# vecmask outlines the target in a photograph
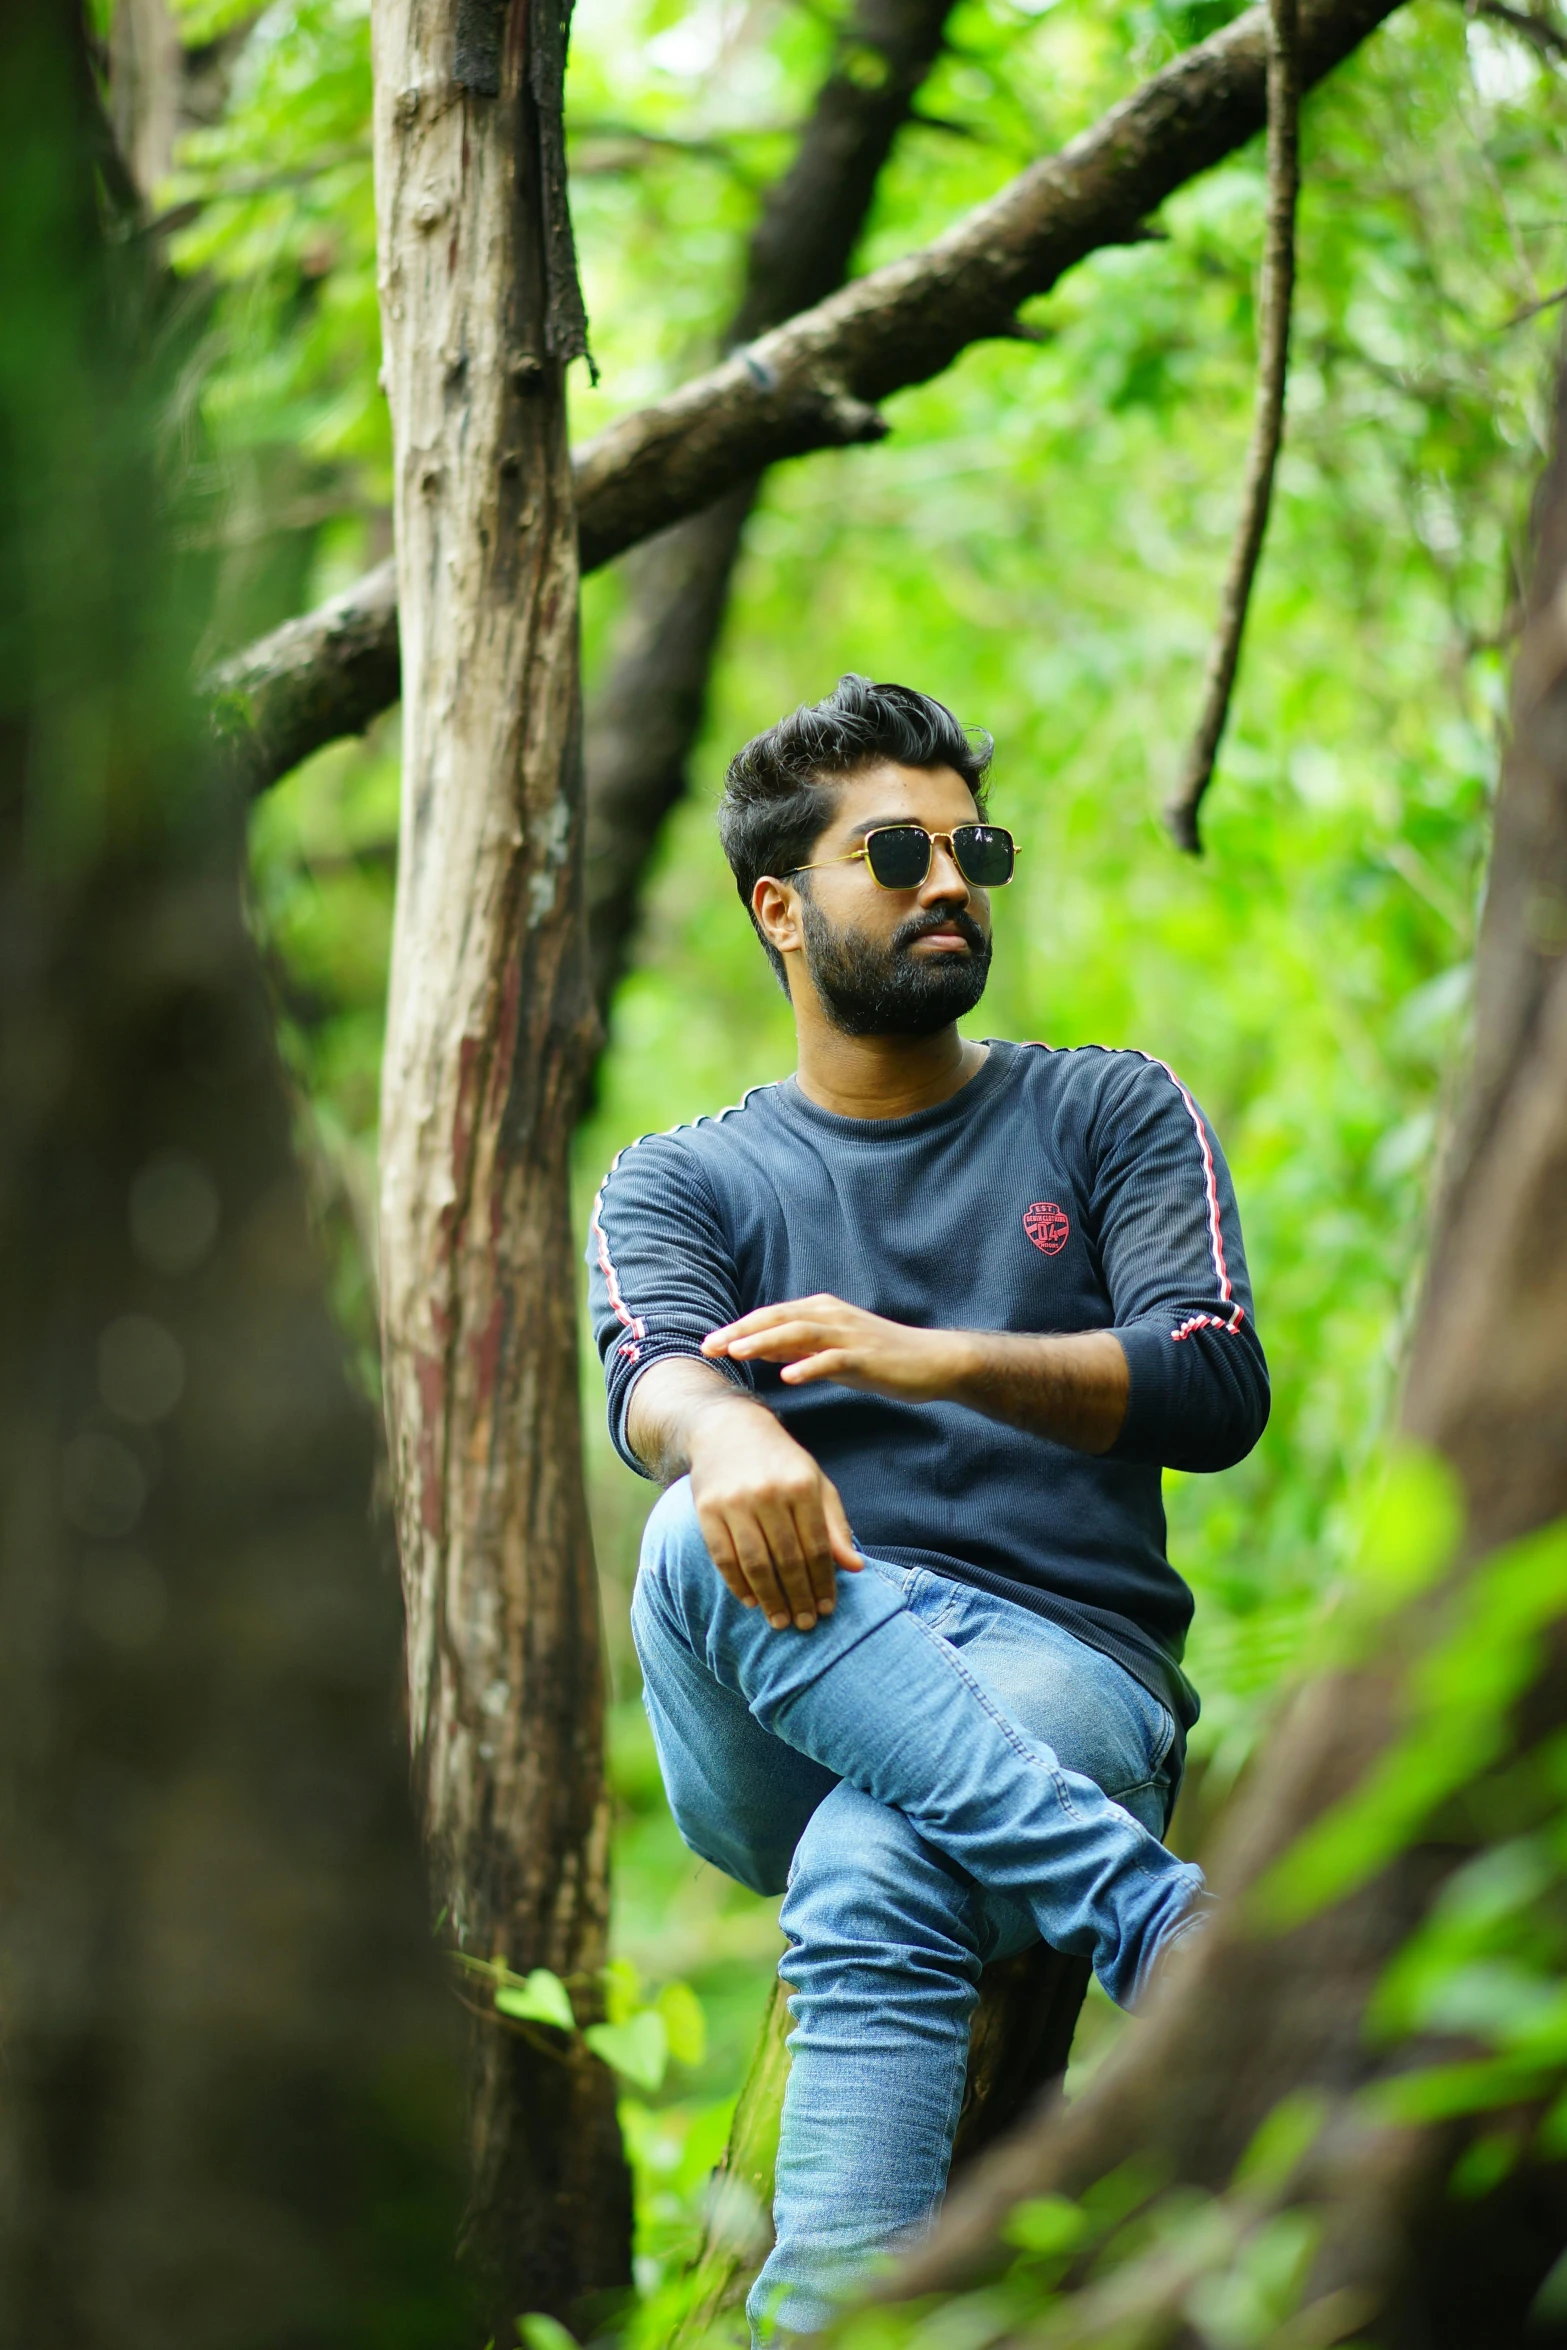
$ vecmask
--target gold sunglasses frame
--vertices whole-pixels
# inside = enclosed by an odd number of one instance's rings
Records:
[[[970,881],[958,861],[954,833],[950,831],[938,832],[914,823],[895,823],[873,827],[866,835],[860,848],[836,859],[818,861],[791,869],[791,873],[823,869],[849,862],[865,862],[874,885],[895,894],[924,887],[929,878],[937,847],[944,844],[949,858],[968,887],[990,889],[1008,886],[1014,877],[1019,848],[1014,835],[1007,833],[1012,842],[1013,870],[1003,882],[989,884]],[[925,871],[918,882],[897,886],[881,882],[869,862],[869,843],[882,833],[907,830],[925,831],[931,852]],[[985,825],[984,820],[976,820],[975,826],[960,826],[957,830],[982,829],[1006,831],[1005,827]]]

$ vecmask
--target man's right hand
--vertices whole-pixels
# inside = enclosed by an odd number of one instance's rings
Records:
[[[746,1606],[760,1606],[774,1629],[810,1630],[835,1607],[836,1570],[861,1571],[839,1492],[808,1452],[786,1432],[773,1413],[700,1363],[667,1360],[650,1368],[633,1391],[627,1434],[638,1455],[668,1478],[688,1468],[699,1525],[714,1563],[731,1592]]]

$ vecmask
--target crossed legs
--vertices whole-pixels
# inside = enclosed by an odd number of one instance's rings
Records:
[[[1169,1715],[1118,1666],[1013,1604],[885,1566],[840,1579],[838,1610],[809,1635],[774,1631],[730,1595],[712,1567],[683,1482],[664,1496],[649,1521],[633,1614],[649,1712],[675,1818],[688,1845],[758,1891],[788,1890],[783,1911],[794,2033],[778,2171],[775,2248],[752,2295],[753,2320],[805,2333],[827,2322],[833,2290],[863,2257],[926,2223],[940,2198],[963,2086],[969,2022],[982,1963],[1041,1936],[1059,1948],[1089,1953],[1111,1997],[1133,2003],[1159,1950],[1192,1918],[1202,1879],[1158,1844],[1168,1797]]]

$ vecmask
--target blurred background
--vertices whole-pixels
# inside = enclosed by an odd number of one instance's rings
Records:
[[[749,525],[687,799],[664,833],[578,1148],[579,1228],[612,1155],[632,1138],[716,1110],[792,1066],[790,1023],[719,854],[712,811],[728,757],[751,733],[853,669],[927,690],[996,736],[993,807],[1022,843],[1018,882],[996,905],[997,965],[973,1034],[1137,1046],[1171,1061],[1214,1121],[1233,1166],[1275,1389],[1272,1423],[1254,1456],[1220,1480],[1166,1476],[1172,1558],[1198,1594],[1187,1668],[1204,1698],[1175,1841],[1196,1850],[1344,1568],[1360,1480],[1386,1427],[1450,1082],[1465,1034],[1477,898],[1531,486],[1542,464],[1567,252],[1561,47],[1442,0],[1415,0],[1308,101],[1287,445],[1201,864],[1177,856],[1158,821],[1191,719],[1238,493],[1252,394],[1263,184],[1260,143],[1167,206],[1160,240],[1098,254],[1026,314],[1038,340],[978,347],[935,383],[889,402],[890,440],[775,469]],[[200,316],[184,380],[191,541],[211,560],[210,662],[353,579],[390,550],[389,420],[377,380],[368,10],[356,0],[122,2],[111,38],[160,51],[167,101],[137,155],[166,249]],[[706,365],[721,344],[763,192],[785,167],[842,29],[828,0],[578,0],[567,94],[574,210],[599,383],[574,372],[578,439]],[[774,1912],[683,1852],[666,1813],[642,1715],[625,1618],[641,1523],[654,1494],[608,1447],[596,1360],[583,1350],[590,1479],[614,1688],[615,1942],[627,2002],[662,1995],[669,2055],[626,2083],[625,2121],[639,2179],[639,2281],[648,2289],[689,2240],[781,1948]],[[251,917],[266,960],[340,1316],[374,1392],[373,1213],[379,1056],[397,849],[397,713],[332,747],[257,801],[250,820]],[[1235,11],[1228,6],[960,0],[941,56],[882,176],[856,268],[919,246]],[[589,703],[625,592],[614,568],[586,583]],[[1096,1992],[1076,2061],[1091,2066],[1115,2027]]]

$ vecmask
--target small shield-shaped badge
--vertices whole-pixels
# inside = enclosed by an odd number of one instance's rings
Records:
[[[1024,1228],[1030,1241],[1043,1253],[1052,1256],[1060,1252],[1070,1235],[1070,1222],[1065,1212],[1053,1201],[1033,1202],[1026,1210],[1023,1217]]]

